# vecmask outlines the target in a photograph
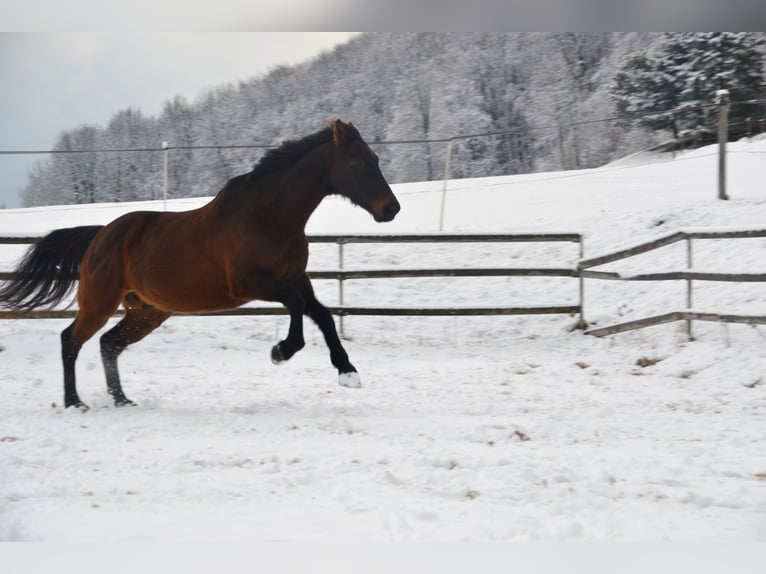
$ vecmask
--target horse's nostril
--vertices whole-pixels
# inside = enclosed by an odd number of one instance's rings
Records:
[[[388,218],[393,219],[400,210],[401,208],[397,201],[393,201],[386,206],[383,211],[384,215]]]

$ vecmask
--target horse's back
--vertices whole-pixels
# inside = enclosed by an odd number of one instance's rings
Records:
[[[90,268],[101,265],[108,265],[111,261],[114,265],[121,260],[128,247],[135,242],[148,225],[156,224],[157,220],[162,216],[162,212],[138,211],[123,215],[102,228],[93,240],[83,262]]]
[[[219,231],[205,213],[199,210],[184,212],[135,212],[124,215],[105,227],[94,242],[90,260],[94,281],[106,281],[110,287],[118,283],[122,296],[131,292],[150,305],[169,312],[193,312],[236,307],[243,303],[230,297],[226,273],[226,257],[217,251]]]

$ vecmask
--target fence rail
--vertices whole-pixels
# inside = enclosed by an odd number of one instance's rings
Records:
[[[347,235],[308,235],[309,243],[337,244],[338,248],[339,269],[308,271],[313,279],[338,280],[340,305],[327,307],[333,314],[341,318],[341,331],[343,327],[342,318],[348,316],[449,316],[579,314],[582,322],[582,304],[538,306],[490,307],[364,307],[344,305],[343,281],[359,279],[388,279],[426,277],[499,277],[522,276],[579,278],[579,273],[575,266],[568,268],[497,267],[489,268],[376,269],[343,269],[344,246],[351,244],[384,243],[388,244],[431,243],[515,243],[560,242],[577,243],[582,258],[582,237],[575,233],[553,234],[401,234],[387,235],[369,234]],[[77,314],[72,308],[23,312],[11,311],[0,311],[0,319],[47,319],[72,318]],[[284,315],[287,311],[281,306],[247,307],[217,312],[186,314],[188,315],[211,316]],[[0,236],[0,244],[16,245],[37,243],[41,237]],[[0,272],[0,280],[12,280],[17,276],[11,272]],[[116,316],[122,315],[122,311],[117,311]]]
[[[693,340],[692,327],[693,321],[711,321],[729,323],[766,324],[766,316],[723,314],[692,311],[694,281],[739,282],[766,282],[766,273],[732,273],[693,271],[693,253],[692,240],[762,238],[766,237],[766,229],[755,230],[687,231],[679,231],[663,237],[604,255],[581,260],[577,267],[581,279],[598,279],[630,281],[652,281],[683,280],[687,282],[686,310],[676,311],[608,326],[590,329],[585,333],[599,337],[681,320],[686,321],[688,338]],[[640,274],[625,276],[615,272],[599,271],[590,268],[611,263],[661,248],[685,240],[687,244],[687,270]]]
[[[751,230],[705,231],[701,230],[687,231],[680,231],[628,248],[623,249],[603,255],[581,260],[578,265],[578,269],[582,270],[602,265],[644,253],[685,240],[689,241],[695,239],[724,239],[747,238],[766,238],[766,230],[758,229]]]
[[[678,321],[701,321],[755,325],[766,325],[766,316],[757,316],[728,314],[708,313],[689,311],[676,311],[609,326],[591,329],[585,333],[599,337],[611,335],[647,327]]]
[[[502,316],[525,315],[542,315],[561,314],[574,315],[580,313],[580,307],[576,305],[563,306],[511,307],[432,307],[428,308],[408,307],[349,307],[327,306],[331,313],[339,317],[352,316],[483,316],[493,315]],[[223,311],[196,313],[178,313],[179,316],[258,316],[287,315],[286,309],[282,307],[241,307],[237,309]],[[77,310],[65,309],[63,310],[40,310],[24,312],[0,311],[0,319],[52,319],[73,318],[77,315]],[[122,310],[118,310],[113,316],[117,317],[125,315]]]
[[[587,278],[613,280],[632,281],[694,280],[724,282],[766,282],[766,274],[762,273],[732,273],[710,272],[681,271],[650,273],[625,276],[615,272],[607,272],[587,270],[582,270],[580,276]]]

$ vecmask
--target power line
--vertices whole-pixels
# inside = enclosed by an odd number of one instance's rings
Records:
[[[521,134],[528,130],[536,131],[563,129],[608,122],[631,121],[653,116],[660,116],[675,113],[687,113],[718,106],[715,104],[701,104],[693,107],[680,107],[669,110],[616,116],[547,126],[529,127],[525,129],[519,128],[508,130],[484,132],[471,134],[460,134],[455,136],[429,139],[413,139],[370,141],[366,143],[371,146],[427,144],[445,144],[453,141],[485,137],[494,137]],[[202,150],[271,149],[276,148],[280,144],[226,144],[224,145],[168,145],[164,147],[122,148],[84,149],[63,150],[59,149],[49,150],[0,150],[0,155],[54,155],[104,153],[147,153],[162,152],[168,150]],[[766,100],[750,100],[742,102],[732,102],[731,105],[766,103]]]

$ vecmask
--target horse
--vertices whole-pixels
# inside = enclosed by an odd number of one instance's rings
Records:
[[[370,213],[377,222],[391,222],[400,210],[400,204],[380,171],[378,159],[353,124],[329,119],[325,129],[269,150],[250,172],[230,178],[210,202],[200,208],[183,212],[133,211],[104,226],[85,226],[54,230],[29,249],[18,265],[15,278],[0,288],[0,301],[13,310],[27,311],[60,303],[72,289],[78,278],[76,318],[61,334],[65,408],[89,409],[76,390],[75,365],[81,347],[104,326],[122,302],[125,316],[99,339],[108,392],[117,407],[136,404],[124,394],[116,360],[129,345],[141,340],[174,314],[212,312],[236,308],[253,300],[280,302],[290,314],[288,335],[271,349],[271,359],[276,365],[288,360],[304,346],[303,315],[310,317],[320,329],[329,348],[331,364],[338,370],[339,384],[350,388],[361,387],[361,380],[337,334],[331,313],[316,297],[307,271],[308,243],[304,226],[325,196],[340,195]]]

